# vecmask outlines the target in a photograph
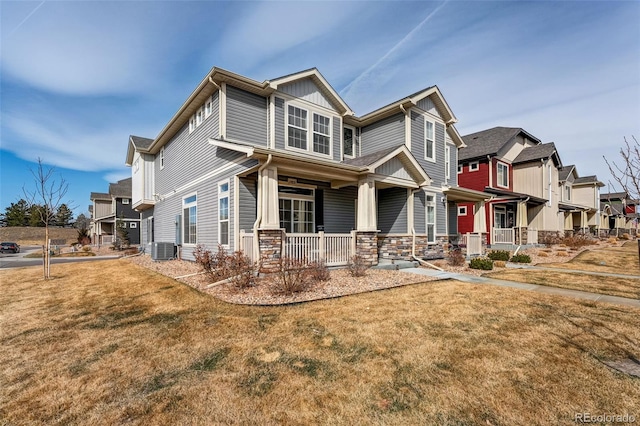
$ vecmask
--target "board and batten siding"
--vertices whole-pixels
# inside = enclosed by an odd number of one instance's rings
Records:
[[[315,83],[310,78],[306,78],[282,86],[277,89],[282,92],[328,109],[336,110],[332,104],[321,92]]]
[[[275,96],[274,101],[274,118],[275,148],[283,150],[285,149],[285,116],[284,107],[285,103],[284,99]]]
[[[418,108],[419,108],[439,118],[441,118],[441,116],[434,103],[430,97],[427,97],[422,99],[416,104]]]
[[[407,188],[388,188],[378,190],[378,228],[382,234],[393,233],[398,233],[407,234]]]
[[[405,123],[404,125],[405,116],[402,112],[364,127],[362,127],[360,139],[362,156],[364,156],[385,149],[401,145],[405,143]]]
[[[357,188],[352,186],[339,189],[324,189],[324,224],[325,232],[332,233],[348,233],[355,228],[355,208],[357,196]]]
[[[268,104],[267,98],[227,85],[226,94],[226,135],[227,139],[240,141],[262,146],[266,146],[268,142],[268,122],[267,118]]]
[[[375,169],[375,173],[383,175],[390,176],[403,179],[412,180],[412,178],[405,168],[401,161],[396,157],[394,157]]]

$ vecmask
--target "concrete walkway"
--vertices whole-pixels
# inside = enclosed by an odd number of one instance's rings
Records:
[[[520,269],[530,269],[550,271],[583,274],[599,276],[608,277],[620,278],[633,279],[640,279],[639,275],[622,274],[603,272],[590,271],[578,270],[562,268],[556,268],[541,266],[537,266],[525,264],[519,264],[507,262],[506,265],[507,268]]]
[[[433,277],[440,279],[450,279],[477,284],[484,284],[521,289],[547,294],[563,296],[628,306],[638,308],[640,308],[640,300],[620,297],[588,292],[545,286],[534,284],[522,283],[464,274],[453,273],[444,271],[440,271],[421,268],[409,268],[405,269],[401,269],[400,272],[411,273]]]

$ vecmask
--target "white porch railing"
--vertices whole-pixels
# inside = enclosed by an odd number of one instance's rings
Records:
[[[514,239],[514,228],[493,228],[493,233],[492,244],[514,244],[515,240]]]
[[[284,235],[283,247],[284,251],[283,255],[297,259],[304,259],[310,262],[318,261],[324,259],[326,266],[340,266],[347,265],[353,255],[353,241],[354,237],[350,234],[327,234],[323,232],[317,233],[294,233]],[[254,235],[251,233],[245,233],[240,231],[240,250],[254,262]]]
[[[102,244],[104,245],[109,244],[113,244],[114,238],[114,236],[112,235],[103,235],[102,237],[101,235]]]
[[[538,244],[538,230],[536,229],[529,228],[527,231],[527,243],[530,244]]]
[[[482,239],[483,237],[481,233],[467,233],[463,236],[463,240],[466,245],[467,256],[483,255]]]

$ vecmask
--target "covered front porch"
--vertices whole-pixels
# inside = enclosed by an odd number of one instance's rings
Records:
[[[534,245],[539,243],[538,225],[541,221],[542,209],[546,202],[544,199],[514,192],[494,190],[496,198],[491,203],[491,210],[488,215],[490,245],[499,248],[505,245]]]

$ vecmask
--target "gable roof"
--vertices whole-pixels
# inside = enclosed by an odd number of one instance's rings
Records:
[[[501,127],[496,127],[477,132],[462,137],[466,147],[460,150],[459,155],[459,160],[467,160],[496,155],[500,149],[515,138],[518,134],[523,134],[529,139],[539,144],[541,141],[521,128]]]
[[[376,169],[393,158],[398,158],[407,172],[409,173],[419,186],[427,185],[431,183],[431,179],[406,146],[402,144],[394,147],[381,150],[365,156],[343,161],[344,164],[356,165],[368,168],[369,172],[374,173]]]
[[[589,176],[579,177],[574,180],[573,185],[579,185],[594,184],[599,187],[604,187],[604,184],[598,180],[596,175],[593,175]]]
[[[570,166],[565,166],[560,168],[558,171],[558,178],[560,182],[566,181],[574,170],[575,170],[575,165],[568,165]],[[576,180],[578,179],[577,177]]]
[[[109,183],[109,194],[114,197],[131,197],[132,191],[132,178],[128,178],[121,180],[116,183]]]
[[[512,164],[521,164],[525,163],[539,160],[552,157],[556,166],[562,166],[557,150],[554,143],[547,143],[528,147],[521,151],[519,155],[515,158]]]
[[[368,166],[378,161],[390,153],[394,151],[404,145],[402,144],[385,149],[363,156],[350,159],[345,159],[342,163],[358,166]]]
[[[111,201],[112,198],[110,194],[106,193],[92,192],[90,194],[90,199],[93,200],[106,200]]]
[[[130,135],[130,140],[131,142],[137,150],[144,150],[148,149],[153,142],[153,139],[141,137],[133,135]]]

